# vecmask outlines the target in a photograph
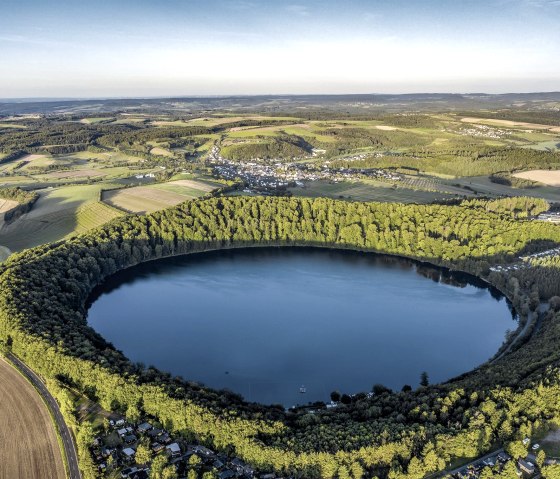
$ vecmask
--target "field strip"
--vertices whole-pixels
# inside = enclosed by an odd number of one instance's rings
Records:
[[[191,180],[177,180],[166,183],[168,184],[173,185],[183,186],[209,192],[215,189],[216,187],[209,184],[197,181]]]
[[[516,173],[512,176],[519,178],[535,181],[551,186],[560,187],[560,170],[533,170],[529,171]]]
[[[0,214],[2,214],[8,211],[9,211],[18,205],[18,203],[17,202],[12,200],[8,200],[0,198]]]
[[[12,366],[2,358],[0,359],[0,478],[4,479],[13,478],[39,479],[48,478],[66,478],[66,473],[56,432],[49,410],[41,397],[31,384]]]
[[[498,126],[514,128],[524,128],[538,130],[548,130],[552,132],[559,133],[560,131],[560,127],[552,125],[548,125],[525,122],[514,121],[510,120],[506,120],[483,118],[466,117],[461,119],[461,121],[467,123],[471,123],[488,124],[494,126]]]

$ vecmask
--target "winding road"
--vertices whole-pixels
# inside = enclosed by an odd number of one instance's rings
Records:
[[[43,398],[51,411],[62,440],[63,446],[69,469],[69,479],[81,479],[81,475],[78,464],[77,452],[71,432],[65,422],[57,402],[53,396],[52,396],[39,376],[20,360],[11,354],[6,354],[7,358],[20,370],[33,385]]]

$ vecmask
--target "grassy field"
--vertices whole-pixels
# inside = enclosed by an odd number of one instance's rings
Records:
[[[124,211],[134,213],[143,214],[173,206],[187,200],[199,197],[204,195],[221,185],[201,181],[191,180],[178,180],[170,182],[103,192],[103,201],[109,205]]]
[[[0,478],[34,478],[65,479],[66,475],[60,449],[53,422],[46,405],[30,383],[17,371],[0,357]]]
[[[58,240],[100,225],[120,214],[116,211],[99,202],[100,190],[104,187],[116,186],[111,184],[96,184],[94,185],[84,185],[70,186],[41,190],[39,199],[31,211],[9,224],[0,221],[0,243],[13,251],[18,251],[41,244]]]

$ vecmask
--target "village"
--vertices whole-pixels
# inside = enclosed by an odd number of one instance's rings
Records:
[[[495,472],[502,471],[515,459],[503,449],[499,449],[454,470],[444,476],[445,478],[462,479],[478,479],[484,471],[489,469]],[[547,458],[538,443],[531,444],[531,439],[527,437],[522,440],[522,445],[532,451],[524,457],[520,457],[515,460],[515,470],[518,477],[524,479],[537,479],[541,477],[538,464],[545,465],[552,465],[560,462],[557,458]]]
[[[216,452],[200,444],[193,444],[182,438],[174,436],[158,424],[145,421],[135,423],[116,417],[108,421],[106,431],[94,438],[91,449],[92,455],[100,473],[110,477],[115,477],[114,472],[119,470],[121,479],[146,479],[150,477],[151,464],[154,458],[159,457],[165,458],[164,464],[176,474],[172,477],[185,478],[191,470],[196,471],[197,476],[212,479],[229,479],[233,478],[248,479],[280,479],[274,473],[256,474],[254,469],[239,458]]]
[[[534,266],[533,260],[539,259],[552,258],[560,255],[560,247],[559,247],[520,257],[520,261],[512,264],[506,265],[498,265],[490,267],[489,270],[495,272],[503,272],[519,270],[525,268],[529,268]]]
[[[401,181],[403,176],[395,172],[374,168],[361,169],[331,168],[329,161],[325,161],[320,167],[313,164],[297,162],[283,162],[276,160],[266,160],[257,158],[246,161],[235,161],[222,157],[218,146],[214,145],[210,152],[207,161],[212,167],[215,174],[220,177],[227,180],[241,179],[246,185],[246,192],[277,192],[291,186],[303,187],[305,181],[317,181],[321,180],[334,182],[354,180],[365,178],[373,178],[388,181]],[[355,161],[365,158],[365,154],[351,156],[343,159],[347,161]]]

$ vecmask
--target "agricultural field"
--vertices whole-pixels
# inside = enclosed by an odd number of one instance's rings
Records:
[[[18,205],[17,201],[8,200],[0,198],[0,218],[2,218],[4,213],[12,209]]]
[[[513,176],[520,178],[526,179],[537,182],[556,187],[560,187],[560,171],[558,170],[553,171],[549,170],[533,170],[529,171],[516,173]]]
[[[82,232],[126,213],[146,213],[208,194],[222,185],[211,178],[240,183],[239,191],[227,194],[290,194],[298,196],[325,196],[350,200],[400,201],[421,203],[477,196],[534,196],[560,203],[560,182],[549,168],[560,170],[560,132],[557,125],[534,121],[476,117],[474,113],[431,112],[408,114],[371,113],[360,117],[337,117],[332,111],[324,115],[298,116],[229,112],[180,115],[139,113],[104,115],[100,113],[66,120],[60,116],[45,122],[41,117],[17,116],[1,122],[0,139],[0,186],[18,186],[39,191],[40,197],[33,209],[8,225],[0,221],[0,244],[8,251],[15,251]],[[281,177],[288,170],[278,165],[290,165],[292,176]],[[498,183],[491,177],[497,173],[506,179]],[[507,178],[535,180],[508,183]],[[224,164],[230,173],[215,168]],[[387,172],[383,174],[367,174],[372,170]],[[0,211],[10,206],[3,202]]]
[[[0,358],[0,429],[0,463],[2,467],[2,477],[9,478],[23,477],[30,478],[43,478],[62,479],[67,478],[54,425],[47,407],[40,396],[33,387],[23,376],[4,360]]]
[[[336,199],[343,199],[359,201],[399,202],[408,203],[429,203],[454,198],[451,195],[439,192],[417,190],[380,184],[374,186],[369,182],[365,181],[357,182],[340,182],[336,183],[320,181],[307,183],[303,188],[294,188],[290,190],[294,196],[313,197],[328,197]]]
[[[93,185],[79,185],[39,190],[39,198],[32,210],[9,224],[0,221],[0,244],[8,248],[12,251],[18,251],[41,244],[58,240],[100,225],[120,215],[121,213],[99,202],[99,197],[102,187],[116,186],[108,184],[97,184]]]
[[[111,206],[130,213],[144,214],[169,207],[197,197],[204,196],[221,185],[201,181],[191,180],[178,180],[170,182],[108,191],[103,192],[102,201]]]

